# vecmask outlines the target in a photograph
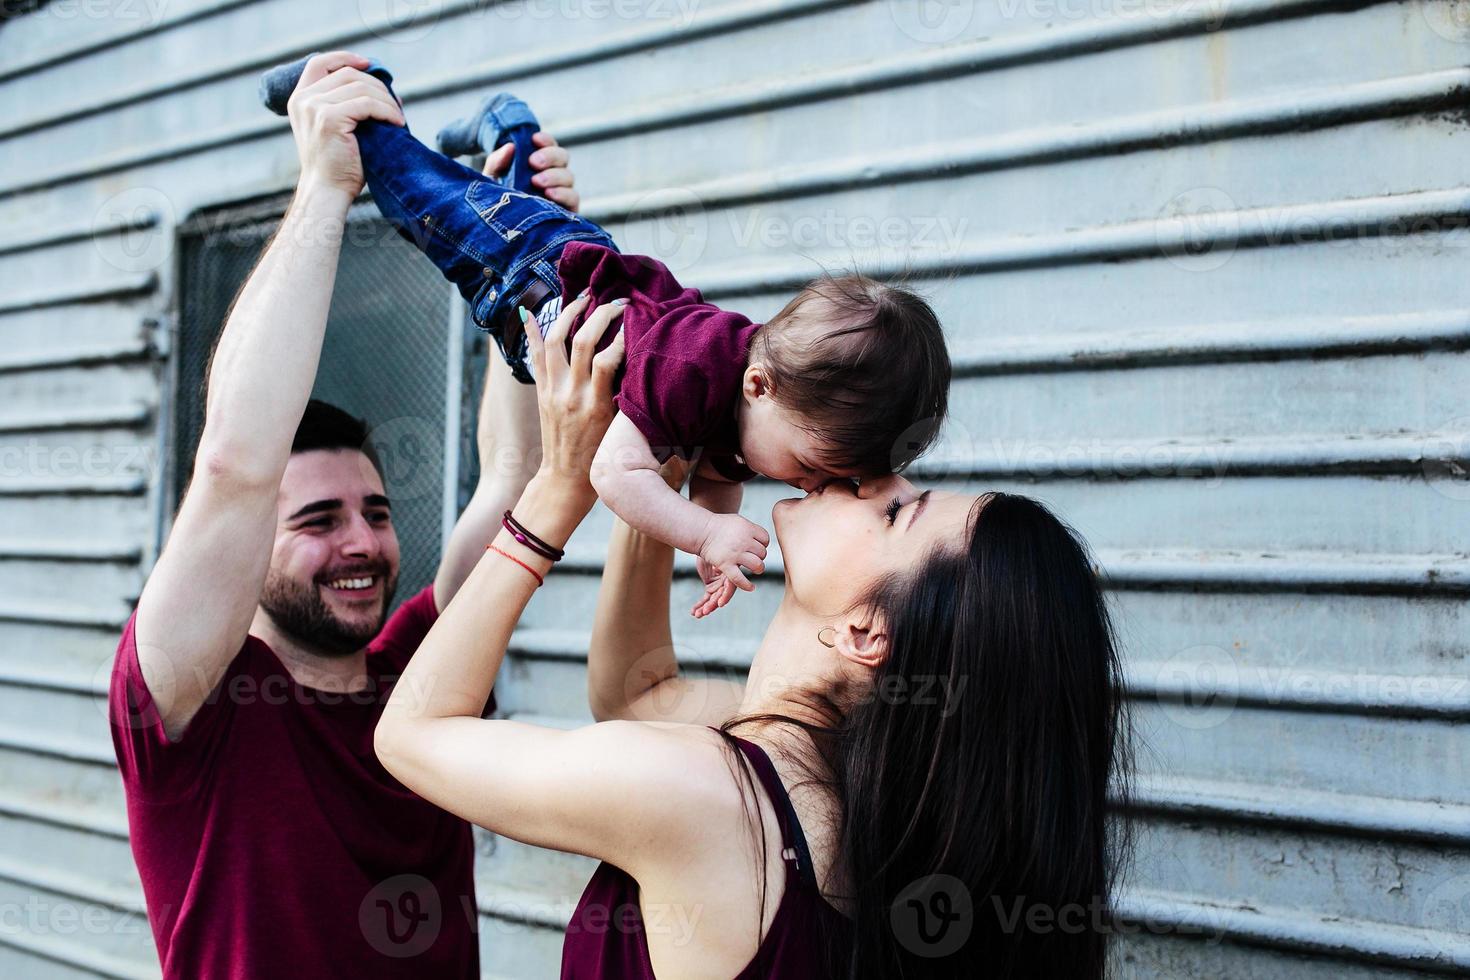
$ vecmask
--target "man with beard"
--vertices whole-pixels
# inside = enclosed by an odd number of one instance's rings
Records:
[[[470,826],[409,792],[383,769],[373,751],[373,731],[395,679],[497,531],[502,511],[519,498],[528,472],[494,473],[490,460],[537,445],[535,389],[515,383],[501,358],[491,357],[479,435],[483,466],[474,497],[454,529],[433,583],[386,617],[398,576],[399,550],[389,497],[364,422],[308,397],[317,369],[347,211],[364,184],[353,131],[363,120],[402,125],[397,104],[357,56],[338,51],[312,59],[292,99],[290,117],[302,166],[297,191],[274,239],[236,299],[211,362],[206,415],[189,490],[118,647],[110,695],[113,736],[127,797],[131,838],[165,978],[479,976]],[[543,193],[571,209],[578,204],[564,150],[542,134],[531,162]],[[488,174],[503,170],[514,147],[506,146],[486,163]],[[499,435],[519,444],[493,444],[490,419]]]

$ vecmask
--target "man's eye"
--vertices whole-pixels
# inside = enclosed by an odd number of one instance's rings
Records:
[[[376,523],[387,523],[390,519],[390,514],[387,512],[379,512],[368,515],[369,520]]]
[[[306,522],[301,526],[306,527],[325,527],[330,525],[331,520],[327,518],[321,518]]]

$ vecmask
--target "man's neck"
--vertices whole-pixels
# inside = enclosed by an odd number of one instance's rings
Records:
[[[279,630],[269,615],[257,607],[249,632],[266,643],[298,684],[308,688],[336,693],[352,693],[366,689],[369,682],[366,669],[366,648],[344,655],[328,654],[303,643]]]

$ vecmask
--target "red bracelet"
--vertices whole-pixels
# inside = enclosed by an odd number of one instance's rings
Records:
[[[528,564],[492,544],[487,545],[487,550],[493,551],[510,560],[523,568],[533,576],[537,580],[538,586],[544,585],[544,577]]]

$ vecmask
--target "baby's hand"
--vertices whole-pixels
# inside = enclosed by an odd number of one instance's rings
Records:
[[[736,588],[752,592],[754,588],[743,572],[741,566],[756,574],[763,573],[769,535],[763,528],[735,514],[713,514],[710,529],[698,554],[697,569],[706,586],[706,593],[690,611],[697,619],[727,604]]]

